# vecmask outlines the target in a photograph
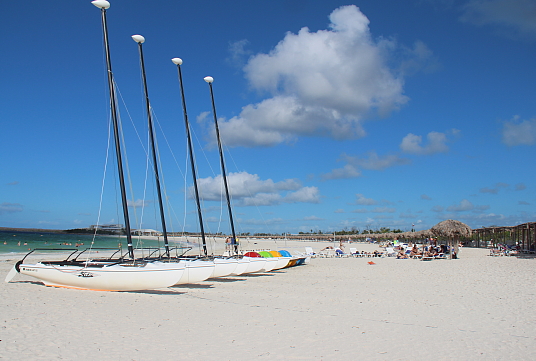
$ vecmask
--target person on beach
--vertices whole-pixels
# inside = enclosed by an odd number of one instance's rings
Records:
[[[419,250],[417,246],[416,245],[415,243],[412,248],[410,253],[410,257],[413,258],[422,254]]]
[[[225,242],[226,245],[225,248],[227,251],[230,250],[231,246],[231,237],[228,237]]]
[[[433,246],[429,246],[428,249],[428,250],[425,254],[425,256],[430,257],[434,257],[440,254],[435,250]]]
[[[408,257],[405,252],[403,248],[401,248],[398,253],[397,255],[397,259],[407,259]]]

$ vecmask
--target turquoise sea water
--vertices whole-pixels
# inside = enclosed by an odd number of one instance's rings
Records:
[[[125,251],[127,247],[126,238],[114,236],[99,236],[87,235],[48,233],[26,232],[18,232],[0,231],[0,254],[22,253],[26,253],[35,248],[50,249],[85,249],[91,246],[95,248],[108,248],[117,249],[121,247]],[[163,247],[163,241],[140,239],[137,237],[133,237],[133,243],[135,247]],[[175,247],[180,246],[176,242],[169,245]],[[192,246],[183,244],[182,246]]]

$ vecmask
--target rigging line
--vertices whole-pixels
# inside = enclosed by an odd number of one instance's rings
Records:
[[[124,108],[127,113],[129,119],[135,133],[142,148],[147,157],[149,153],[146,147],[144,142],[141,137],[130,113],[118,85],[117,84],[114,78],[114,82],[115,88],[118,93]]]
[[[245,188],[245,189],[248,193],[248,194],[254,202],[256,208],[259,215],[262,219],[263,222],[266,227],[268,227],[268,224],[264,218],[260,210],[259,206],[255,200],[252,193],[251,193],[249,188]],[[238,170],[238,167],[235,161],[235,160],[230,152],[228,152],[231,158],[231,160],[237,170]],[[225,149],[226,148],[228,147],[224,145]]]
[[[182,169],[179,164],[174,152],[167,137],[166,136],[164,131],[151,105],[151,111],[154,117],[153,119],[158,125],[159,130],[160,128],[160,132],[164,138],[167,146],[176,165],[181,175],[184,179],[186,179],[186,175],[184,174]],[[186,169],[188,168],[186,165]]]
[[[255,207],[262,221],[266,227],[270,227],[269,226],[266,220],[262,214],[258,205],[249,188],[246,187],[245,189],[253,201],[255,205]],[[228,151],[228,148],[223,140],[221,140],[222,144],[223,147],[227,150],[226,153],[229,154],[231,160],[236,170],[238,171],[238,167],[234,158],[232,155],[232,153]],[[239,226],[243,233],[244,230],[239,222]],[[232,199],[232,193],[231,189],[229,189],[230,194]],[[249,246],[249,239],[247,242]]]
[[[197,149],[201,149],[201,151],[203,154],[207,164],[209,167],[213,176],[216,176],[216,173],[213,168],[210,161],[209,161],[203,146],[197,135],[195,131],[191,130],[190,129],[190,133],[193,134],[194,137],[197,145],[198,145]]]
[[[150,107],[153,118],[153,127],[155,123],[158,125],[158,129],[160,129],[160,133],[164,138],[165,142],[176,165],[185,183],[186,181],[186,175],[179,164],[174,152],[168,139],[157,117],[152,104]],[[161,178],[164,184],[164,193],[166,197],[166,206],[168,210],[168,214],[172,214],[176,215],[175,211],[169,200],[170,198],[168,195],[166,184],[164,180],[164,176],[162,173]],[[155,136],[155,140],[157,143],[157,152],[158,162],[161,170],[163,168],[160,155],[160,149],[158,145],[158,140]],[[175,217],[179,223],[183,228],[182,232],[184,233],[185,222],[180,222],[177,217]],[[174,232],[174,226],[175,225],[171,224],[172,232]],[[188,169],[187,164],[184,169]],[[170,211],[173,210],[173,212]]]
[[[142,208],[140,218],[140,225],[139,230],[143,229],[143,220],[145,212],[145,206],[147,187],[148,180],[149,176],[149,172],[150,160],[148,155],[146,153],[146,165],[145,176],[143,193],[142,204]],[[141,232],[137,232],[138,236],[137,247],[141,244],[143,245],[141,238]]]
[[[185,231],[186,224],[187,208],[187,202],[188,194],[187,179],[189,167],[188,166],[188,158],[189,152],[188,147],[185,143],[186,150],[185,165],[185,176],[183,184],[184,184],[184,192],[183,190],[184,195],[183,200],[184,198],[184,209],[183,213],[184,217],[183,226],[183,230],[182,232],[184,235]]]
[[[122,129],[122,121],[120,116],[121,137],[122,135],[123,150],[124,156],[126,160],[127,176],[129,183],[132,205],[135,219],[138,229],[142,229],[142,225],[141,221],[138,221],[137,212],[137,208],[135,202],[135,198],[132,183],[130,170],[128,160],[128,156],[126,150],[126,144],[124,140],[124,135]],[[126,104],[119,87],[114,78],[114,83],[116,91],[120,98],[129,120],[141,146],[147,158],[149,157],[148,149],[145,145],[141,138],[141,136],[135,124]],[[142,207],[145,203],[145,197],[142,201]],[[138,245],[140,241],[140,237],[138,237]],[[144,198],[145,196],[145,190],[144,192]]]
[[[154,109],[150,105],[150,110],[152,115],[153,125],[153,130],[155,146],[155,153],[158,165],[160,170],[159,177],[163,188],[163,192],[165,200],[165,204],[167,209],[167,214],[170,214],[171,205],[169,200],[170,198],[168,194],[165,179],[165,175],[164,168],[162,165],[161,155],[160,150],[158,138],[156,132],[155,125],[154,127],[155,120],[158,124],[161,132],[165,139],[165,134],[162,130],[161,126],[155,114]],[[173,229],[173,225],[171,223],[171,229]],[[182,171],[180,168],[179,170],[182,175]]]
[[[227,164],[226,155],[227,154],[229,154],[232,161],[234,165],[236,170],[238,170],[237,164],[236,163],[233,157],[231,152],[230,152],[223,139],[220,136],[220,145],[221,143],[223,150],[222,148],[221,156],[226,165]],[[233,189],[229,183],[229,185],[227,190],[230,198],[232,201],[233,197]],[[221,188],[222,188],[221,197],[223,200],[223,193],[224,185],[222,181]],[[240,223],[238,223],[239,226],[243,234],[243,229]],[[229,178],[229,174],[227,174],[227,181]],[[223,211],[223,202],[222,204],[222,213]]]
[[[194,136],[197,146],[198,144],[198,149],[200,148],[202,152],[208,166],[212,173],[213,177],[217,177],[213,167],[208,159],[207,155],[203,148],[201,143],[195,131],[192,131],[191,126],[190,128],[190,134]],[[199,180],[199,169],[196,155],[193,153],[194,160],[194,164],[198,178],[198,182]],[[206,209],[204,202],[205,202],[205,198],[201,189],[200,190],[200,200],[202,204],[202,209]],[[210,231],[210,226],[207,224],[204,225],[208,228],[209,228],[209,234],[213,232]]]
[[[87,266],[95,241],[97,233],[99,228],[103,202],[103,197],[104,193],[108,162],[109,158],[109,154],[111,139],[111,132],[112,126],[111,117],[109,117],[108,122],[108,134],[106,154],[103,172],[103,176],[101,184],[101,191],[100,195],[99,206],[95,231],[93,235],[89,250],[87,254],[85,262]]]
[[[129,163],[128,156],[127,148],[124,136],[123,125],[122,118],[118,107],[116,103],[116,107],[118,114],[118,126],[122,144],[122,155],[124,160],[124,164],[126,169],[126,173],[128,181],[131,199],[134,216],[134,221],[135,219],[137,227],[139,230],[139,224],[137,214],[137,208],[135,203],[135,199]],[[128,203],[127,206],[128,208]]]

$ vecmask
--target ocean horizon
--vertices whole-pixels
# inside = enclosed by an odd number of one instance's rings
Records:
[[[6,231],[2,230],[0,233],[0,254],[11,254],[26,253],[34,249],[52,250],[57,249],[73,250],[78,249],[82,250],[90,247],[95,248],[121,249],[126,251],[127,247],[126,237],[117,235],[105,235],[77,234],[46,232],[28,231]],[[132,236],[134,248],[160,248],[164,247],[163,237],[147,238]],[[187,242],[178,242],[175,240],[170,240],[170,247],[198,247],[198,244]]]

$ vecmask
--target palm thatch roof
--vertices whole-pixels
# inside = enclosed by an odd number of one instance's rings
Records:
[[[467,225],[459,221],[450,219],[441,222],[432,227],[430,230],[435,236],[451,237],[460,236],[466,236],[466,237],[470,236],[472,232],[471,228]]]

